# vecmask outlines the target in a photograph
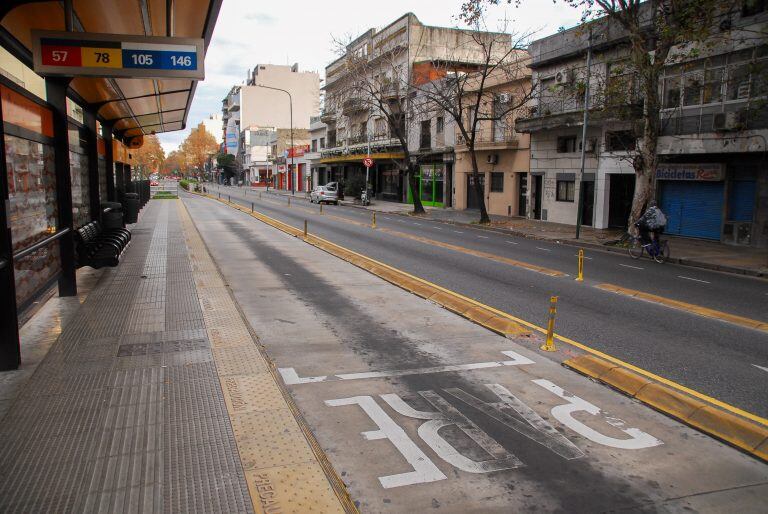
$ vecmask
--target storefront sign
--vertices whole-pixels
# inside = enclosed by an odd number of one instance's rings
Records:
[[[723,181],[724,171],[723,163],[673,163],[671,164],[659,164],[656,171],[656,178],[659,180],[676,180],[699,181]]]
[[[204,79],[204,40],[197,38],[177,38],[71,32],[33,31],[32,40],[34,71],[42,75],[70,76],[176,78]]]

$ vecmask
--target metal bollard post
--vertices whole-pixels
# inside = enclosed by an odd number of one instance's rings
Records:
[[[307,238],[308,230],[308,222],[305,218],[304,223],[304,236],[305,240]]]
[[[323,213],[323,205],[321,202],[319,205],[319,209],[321,216]]]
[[[371,228],[375,229],[376,227],[376,213],[377,212],[373,211],[372,216],[372,223]]]
[[[287,199],[287,204],[289,208],[291,203],[291,199],[289,196]]]
[[[259,196],[260,201],[262,198],[262,194],[260,191]]]
[[[255,212],[254,211],[254,204],[255,203],[251,202],[251,213]]]
[[[583,281],[584,258],[584,253],[583,249],[579,249],[578,258],[578,270],[577,281]]]
[[[218,192],[218,199],[221,199],[221,194],[222,193]]]
[[[554,328],[556,312],[558,297],[553,295],[550,300],[549,317],[547,329],[547,334],[545,343],[539,348],[544,351],[552,352],[556,351],[553,338],[554,334]]]
[[[228,201],[228,203],[231,203],[231,196],[229,195],[227,195]]]

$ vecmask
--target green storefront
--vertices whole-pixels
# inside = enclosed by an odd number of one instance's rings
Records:
[[[444,193],[445,165],[442,163],[435,164],[425,164],[420,166],[417,178],[419,186],[419,195],[423,205],[427,206],[444,207]],[[409,186],[407,199],[408,203],[413,203],[413,198],[410,186]]]

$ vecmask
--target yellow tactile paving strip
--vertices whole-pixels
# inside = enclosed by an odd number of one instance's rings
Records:
[[[297,408],[278,376],[273,365],[252,335],[183,204],[178,202],[180,216],[206,327],[213,349],[214,359],[244,472],[255,511],[268,513],[343,512],[357,512],[342,481],[336,474],[301,417]]]

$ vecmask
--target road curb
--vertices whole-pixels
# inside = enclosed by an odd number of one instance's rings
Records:
[[[327,240],[310,234],[304,237],[304,231],[258,212],[252,212],[247,208],[236,203],[207,194],[193,193],[218,201],[247,214],[285,233],[301,239],[305,242],[373,274],[415,295],[433,302],[455,313],[504,337],[530,336],[531,332],[515,321],[501,315],[480,303],[430,283],[422,279],[335,244]]]
[[[654,382],[618,365],[592,355],[583,355],[563,361],[564,366],[607,385],[649,406],[698,430],[721,440],[762,460],[768,462],[768,428],[756,424],[734,415],[713,407],[706,403],[679,392],[665,385]]]

